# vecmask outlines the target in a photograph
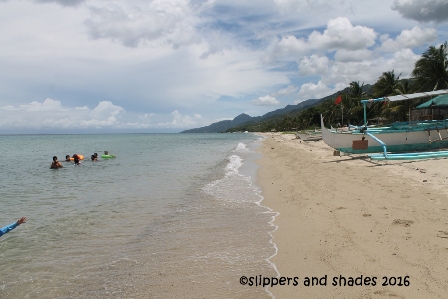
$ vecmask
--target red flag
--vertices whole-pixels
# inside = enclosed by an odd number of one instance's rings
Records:
[[[338,95],[338,96],[335,101],[334,104],[337,105],[341,103],[342,101],[342,95]]]

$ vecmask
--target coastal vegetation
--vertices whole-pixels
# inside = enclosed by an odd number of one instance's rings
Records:
[[[338,94],[323,99],[310,107],[294,110],[257,121],[251,121],[227,130],[229,132],[247,131],[251,132],[284,131],[312,129],[320,127],[320,114],[324,116],[326,124],[334,126],[345,124],[361,125],[363,121],[363,108],[360,100],[374,98],[418,92],[424,92],[448,88],[448,58],[447,41],[438,47],[430,46],[415,64],[411,78],[402,79],[400,74],[396,74],[394,70],[384,72],[373,85],[366,85],[357,81],[351,82],[349,86]],[[427,99],[392,102],[377,102],[368,107],[367,114],[368,121],[374,123],[386,121],[405,121],[409,119],[410,111]],[[335,101],[336,97],[340,100]]]

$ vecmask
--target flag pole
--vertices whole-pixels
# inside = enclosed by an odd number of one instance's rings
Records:
[[[335,105],[339,105],[338,104],[342,103],[342,96],[343,95],[339,94],[334,102]],[[343,105],[341,104],[341,112],[342,118],[341,122],[343,123]]]

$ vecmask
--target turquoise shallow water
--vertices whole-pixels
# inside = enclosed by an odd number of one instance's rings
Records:
[[[242,275],[275,275],[275,270],[267,259],[276,252],[269,233],[274,227],[269,223],[275,214],[259,204],[262,198],[253,182],[255,178],[258,137],[250,134],[111,134],[107,135],[30,135],[0,136],[2,151],[0,167],[0,193],[1,225],[9,224],[23,215],[28,217],[28,222],[0,239],[0,298],[196,298],[200,296],[208,298],[270,298],[264,290],[241,286],[238,279]],[[52,156],[56,154],[61,162],[67,154],[81,153],[87,158],[96,151],[100,154],[106,150],[118,158],[95,162],[83,161],[81,167],[63,161],[64,169],[49,170]]]

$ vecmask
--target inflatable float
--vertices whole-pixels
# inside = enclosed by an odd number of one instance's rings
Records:
[[[84,156],[80,154],[75,154],[78,156],[79,160],[84,160]],[[71,156],[70,161],[74,161],[74,158],[72,157]]]
[[[116,158],[115,156],[108,153],[108,151],[104,151],[104,152],[105,153],[100,156],[104,159]]]

